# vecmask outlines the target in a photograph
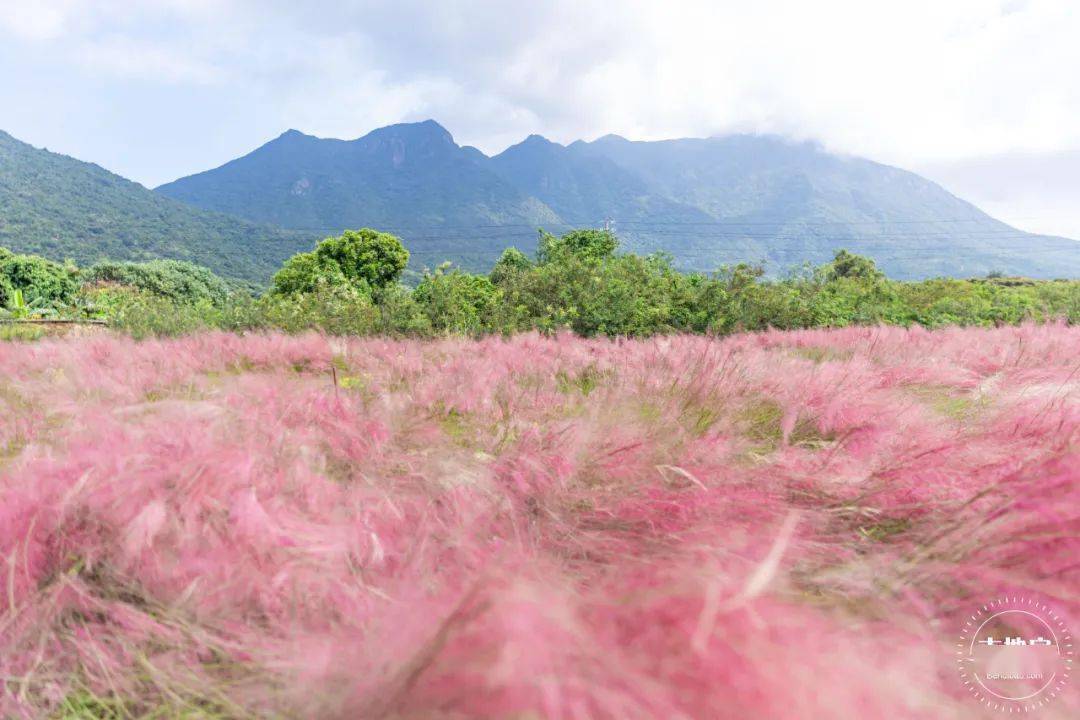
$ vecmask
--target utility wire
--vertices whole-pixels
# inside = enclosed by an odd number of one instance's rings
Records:
[[[620,226],[634,226],[643,225],[652,227],[661,226],[686,227],[781,227],[789,225],[805,228],[816,227],[837,227],[911,225],[919,224],[928,225],[947,223],[979,223],[985,225],[1003,226],[1001,232],[1024,232],[1009,227],[991,218],[892,219],[853,221],[805,221],[781,219],[775,221],[722,219],[702,221],[658,220],[619,220],[608,217],[596,219],[541,221],[534,223],[479,223],[475,224],[427,223],[377,223],[381,226],[402,229],[463,229],[467,230],[482,229],[523,228],[534,230],[544,227],[590,227],[599,229],[607,222],[616,223]],[[326,232],[326,227],[309,227],[288,228],[291,230]]]

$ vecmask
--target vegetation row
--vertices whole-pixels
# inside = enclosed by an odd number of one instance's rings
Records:
[[[209,328],[237,331],[275,329],[296,332],[313,329],[332,334],[420,336],[570,330],[582,336],[641,336],[677,332],[725,334],[738,331],[850,326],[863,324],[988,326],[1063,319],[1073,324],[1080,319],[1080,281],[996,277],[899,281],[886,278],[871,259],[840,250],[832,262],[770,279],[761,265],[739,264],[708,273],[679,273],[669,256],[620,252],[617,236],[605,230],[577,230],[558,237],[542,232],[535,258],[508,247],[488,274],[473,274],[445,264],[425,273],[411,288],[401,280],[410,254],[396,236],[366,228],[323,240],[311,251],[295,255],[283,264],[268,289],[222,278],[203,267],[182,261],[105,262],[84,268],[0,249],[0,314],[7,319],[61,318],[102,320],[135,336],[176,335]],[[7,324],[4,331],[9,335],[38,332]]]

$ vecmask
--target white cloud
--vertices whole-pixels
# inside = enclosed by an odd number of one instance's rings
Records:
[[[548,3],[541,12],[531,4],[445,2],[433,11],[423,3],[407,3],[395,10],[374,3],[344,3],[313,18],[288,14],[302,38],[342,37],[341,27],[362,38],[351,58],[360,67],[378,63],[389,86],[434,82],[461,92],[426,95],[426,115],[468,121],[453,130],[490,150],[497,147],[490,127],[477,128],[459,102],[504,107],[512,136],[534,129],[565,139],[613,131],[649,138],[746,130],[818,137],[834,148],[906,163],[1014,150],[1042,150],[1080,146],[1080,127],[1072,120],[1080,110],[1080,96],[1070,75],[1080,64],[1079,23],[1069,0],[994,3],[983,0],[868,2],[864,0],[780,1],[754,3],[628,1],[615,8],[609,3],[576,0]],[[346,47],[334,70],[347,76],[350,56]]]
[[[1080,65],[1080,16],[1073,0],[775,0],[743,1],[555,0],[544,2],[492,0],[295,2],[291,0],[40,0],[18,11],[0,10],[0,32],[31,48],[20,59],[62,69],[73,84],[91,81],[115,103],[139,104],[129,83],[220,87],[218,95],[198,94],[192,111],[216,118],[219,162],[266,139],[260,133],[294,127],[317,134],[354,137],[388,122],[435,117],[460,140],[494,152],[534,131],[564,142],[611,132],[647,139],[741,131],[768,132],[819,139],[831,148],[908,166],[1019,152],[1044,153],[1080,148],[1080,85],[1072,76]],[[134,108],[130,122],[171,124],[178,141],[199,144],[195,126],[161,114],[177,110],[166,103]],[[161,167],[141,171],[155,181],[194,169]],[[190,160],[210,163],[195,149]],[[155,148],[145,148],[150,168]]]
[[[42,2],[38,4],[19,2],[12,2],[4,6],[0,6],[0,28],[17,37],[32,40],[47,40],[57,38],[63,34],[67,18],[67,7],[70,3],[62,2]]]
[[[225,67],[168,46],[142,41],[128,36],[106,37],[81,43],[75,47],[74,53],[82,64],[82,70],[120,78],[140,79],[161,83],[187,83],[204,84],[224,81],[228,72]]]
[[[962,160],[931,163],[914,169],[958,192],[987,212],[1015,226],[1029,231],[1060,235],[1080,239],[1080,215],[1077,211],[1077,200],[1080,196],[1080,150],[1071,152],[1033,153],[1014,153]]]

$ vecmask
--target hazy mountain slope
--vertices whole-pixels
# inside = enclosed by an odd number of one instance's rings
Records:
[[[445,129],[433,121],[387,126],[353,141],[322,139],[290,131],[250,153],[219,168],[178,180],[158,188],[159,193],[194,205],[284,227],[328,233],[366,225],[400,233],[414,254],[414,264],[430,265],[450,257],[469,266],[483,266],[514,240],[491,226],[508,226],[518,236],[534,237],[537,226],[558,224],[559,218],[550,208],[507,182],[487,166],[487,158],[476,149],[459,147]]]
[[[587,157],[536,134],[490,159],[490,165],[502,176],[521,190],[541,200],[568,222],[597,225],[610,216],[625,220],[642,219],[676,222],[707,220],[709,215],[697,208],[685,205],[655,193],[637,176],[605,158]]]
[[[623,223],[623,232],[666,233],[675,248],[693,242],[699,254],[686,254],[686,262],[698,266],[737,259],[725,255],[729,243],[741,237],[766,243],[765,258],[775,267],[826,260],[839,246],[874,256],[893,277],[908,278],[945,274],[976,275],[995,270],[1038,276],[1080,275],[1080,242],[1024,233],[996,220],[932,182],[910,172],[863,159],[832,154],[811,143],[794,143],[771,136],[738,135],[718,138],[636,142],[610,135],[590,143],[576,142],[570,149],[594,158],[610,160],[644,180],[655,192],[696,206],[709,213],[716,222],[698,227],[672,228],[646,223]]]
[[[262,226],[216,213],[201,210],[162,196],[94,165],[30,146],[0,131],[0,245],[18,252],[36,253],[59,260],[70,259],[84,265],[103,258],[141,260],[161,257],[194,261],[227,276],[259,281],[267,279],[285,257],[311,244],[311,236]]]
[[[523,191],[541,200],[567,222],[579,226],[597,226],[609,219],[614,220],[625,244],[636,251],[649,252],[668,249],[669,245],[660,229],[668,227],[699,227],[715,218],[704,210],[681,202],[650,187],[641,177],[602,156],[592,155],[550,141],[538,135],[533,135],[490,159],[491,166],[503,177]],[[741,258],[763,256],[766,248],[755,239],[745,238],[726,243],[726,251]],[[693,254],[693,242],[683,242],[679,248],[680,259]],[[645,224],[655,227],[652,232],[641,232],[634,227]]]

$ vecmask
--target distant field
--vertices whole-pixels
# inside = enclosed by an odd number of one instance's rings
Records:
[[[956,639],[973,609],[1005,593],[1037,597],[1080,626],[1080,326],[1044,325],[986,330],[874,328],[624,341],[535,336],[430,342],[213,334],[144,343],[108,336],[0,344],[0,717],[115,718],[959,718],[1000,716],[969,694],[955,668]],[[1078,717],[1075,686],[1038,711],[1038,718]]]

